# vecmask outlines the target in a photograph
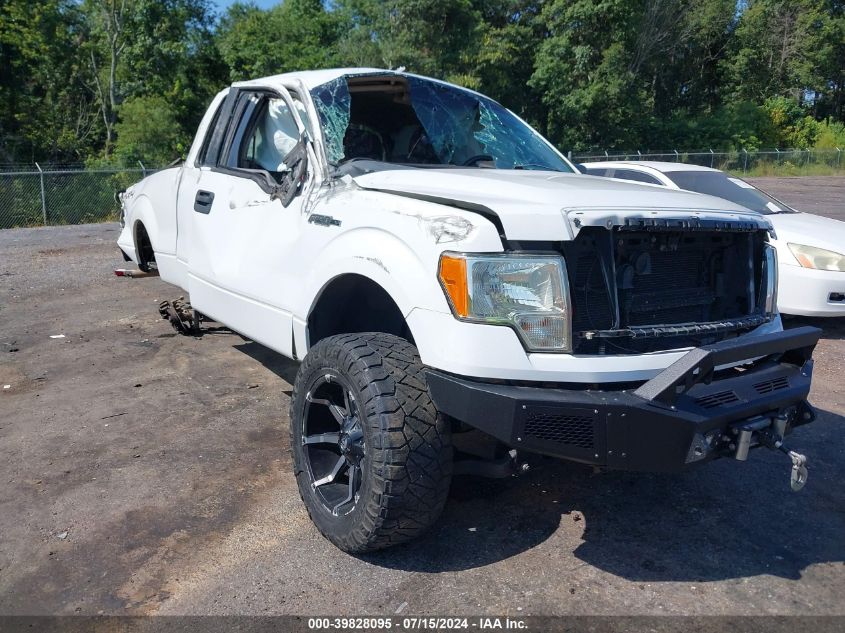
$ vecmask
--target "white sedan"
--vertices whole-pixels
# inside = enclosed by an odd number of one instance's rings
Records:
[[[669,162],[629,161],[605,161],[587,163],[580,166],[585,173],[595,175],[703,193],[723,198],[768,216],[774,227],[777,236],[770,242],[777,248],[780,274],[778,289],[778,306],[781,313],[808,316],[845,316],[845,222],[797,211],[745,181],[715,169],[694,165]]]

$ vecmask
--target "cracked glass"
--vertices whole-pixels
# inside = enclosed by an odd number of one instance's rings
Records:
[[[319,118],[325,141],[327,156],[330,163],[337,164],[345,158],[343,140],[350,121],[351,103],[351,98],[345,76],[339,78],[316,87],[311,92]]]
[[[446,85],[409,76],[408,81],[411,87],[412,104],[440,161],[445,164],[470,165],[482,159],[492,160],[498,169],[546,169],[571,172],[570,168],[547,144],[540,136],[501,105],[482,96]]]
[[[357,93],[350,94],[346,76],[316,87],[311,91],[324,133],[329,161],[336,165],[353,158],[366,158],[387,163],[491,167],[502,169],[533,169],[572,172],[570,167],[539,134],[501,105],[481,95],[446,84],[417,77],[401,75],[397,78],[407,86],[406,99],[397,99],[389,111],[380,111],[376,121],[361,114],[361,106],[351,107]],[[418,122],[409,126],[407,113],[399,115],[401,108],[412,111],[411,117]],[[402,121],[391,128],[391,115],[395,111],[395,120]],[[386,79],[396,82],[397,76],[390,75]]]

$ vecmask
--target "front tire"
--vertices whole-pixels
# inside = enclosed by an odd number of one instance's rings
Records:
[[[313,522],[324,536],[341,549],[354,554],[392,546],[415,538],[436,521],[445,505],[451,479],[452,453],[449,420],[438,414],[430,398],[421,361],[415,347],[402,338],[377,332],[326,337],[310,350],[296,375],[290,411],[293,462],[300,494]]]

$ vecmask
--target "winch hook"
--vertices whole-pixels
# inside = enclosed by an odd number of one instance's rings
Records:
[[[792,465],[790,476],[790,486],[793,491],[800,491],[805,485],[808,479],[807,456],[789,449],[785,446],[781,435],[770,432],[765,432],[761,434],[761,441],[766,447],[780,451],[790,458]]]
[[[782,444],[778,449],[787,455],[792,460],[792,466],[790,480],[790,485],[793,491],[798,491],[802,489],[807,482],[808,474],[808,470],[806,465],[807,459],[805,455],[789,450]]]

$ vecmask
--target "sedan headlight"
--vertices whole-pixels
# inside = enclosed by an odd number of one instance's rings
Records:
[[[509,254],[499,255],[477,255],[448,252],[441,255],[438,275],[455,316],[462,320],[514,327],[529,351],[571,351],[571,313],[565,263],[562,257]]]
[[[805,245],[789,243],[789,248],[803,268],[807,268],[821,270],[845,272],[845,255],[827,250]]]

